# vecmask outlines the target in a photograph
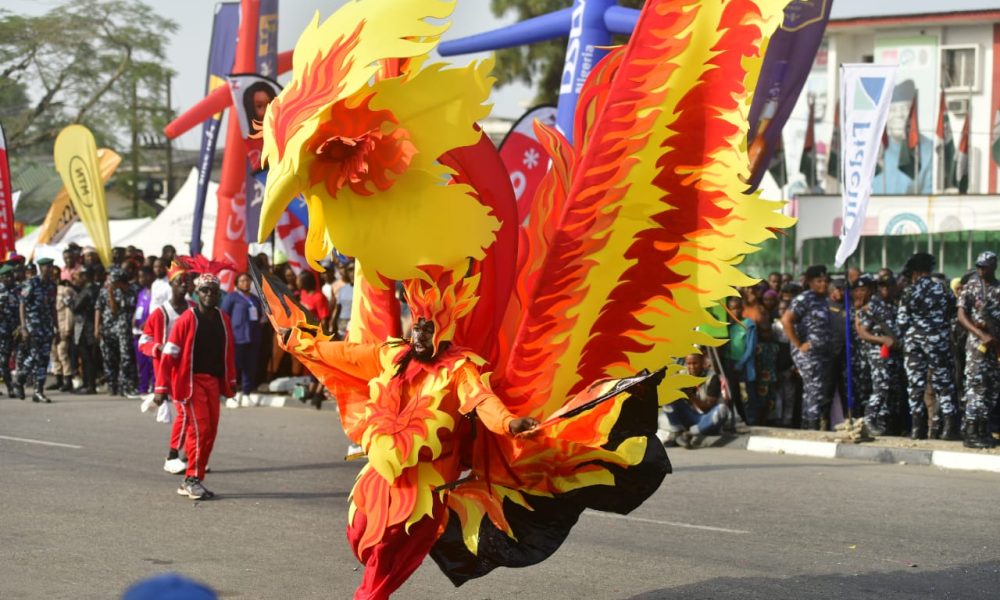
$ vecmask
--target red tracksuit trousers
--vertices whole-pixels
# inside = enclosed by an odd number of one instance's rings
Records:
[[[185,449],[188,459],[186,477],[192,477],[201,480],[205,478],[205,472],[216,437],[220,413],[220,381],[212,375],[194,373],[193,377],[192,394],[190,399],[185,402]]]
[[[176,400],[172,400],[177,414],[172,426],[171,430],[169,446],[170,450],[179,450],[184,449],[184,438],[187,422],[184,403]]]

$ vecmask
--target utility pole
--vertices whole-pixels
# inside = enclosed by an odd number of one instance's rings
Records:
[[[172,154],[172,138],[166,137],[166,201],[169,203],[174,194],[174,184]],[[174,116],[172,111],[171,98],[171,90],[172,74],[168,72],[166,82],[166,122],[171,122]]]
[[[139,214],[138,206],[139,200],[138,186],[139,168],[139,133],[137,93],[137,79],[133,77],[131,95],[131,163],[132,169],[132,208],[133,218],[138,218]]]

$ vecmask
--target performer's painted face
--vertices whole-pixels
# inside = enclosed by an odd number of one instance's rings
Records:
[[[426,361],[433,358],[434,352],[433,340],[435,328],[433,321],[428,321],[421,316],[413,325],[411,335],[411,341],[415,358]]]

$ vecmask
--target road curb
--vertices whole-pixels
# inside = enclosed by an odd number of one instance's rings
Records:
[[[901,463],[934,466],[945,469],[980,471],[1000,473],[1000,455],[971,452],[887,447],[874,445],[805,440],[751,435],[746,439],[746,449],[753,452],[786,454],[819,458],[839,458],[884,463]]]
[[[831,459],[849,459],[888,464],[900,464],[933,466],[944,469],[1000,473],[1000,455],[978,453],[974,451],[953,451],[891,447],[874,445],[870,443],[860,444],[807,440],[757,435],[731,435],[711,436],[706,439],[702,447],[722,447],[764,453],[782,454]],[[289,394],[252,393],[248,396],[255,407],[315,409],[310,402],[303,403]]]

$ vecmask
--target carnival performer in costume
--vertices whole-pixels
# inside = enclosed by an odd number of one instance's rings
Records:
[[[344,430],[370,457],[352,492],[347,535],[366,572],[355,598],[387,598],[429,553],[456,586],[500,566],[519,567],[541,562],[559,547],[585,508],[628,513],[656,491],[671,466],[656,436],[658,401],[671,402],[697,381],[663,362],[714,341],[696,328],[718,322],[705,310],[752,281],[735,266],[788,221],[778,205],[744,193],[747,168],[746,121],[766,39],[782,20],[782,0],[648,0],[630,42],[598,64],[580,93],[574,144],[553,129],[535,123],[552,165],[521,220],[502,161],[475,123],[488,115],[491,60],[456,69],[423,62],[444,31],[455,2],[438,0],[361,0],[348,3],[321,24],[317,15],[295,46],[292,79],[265,115],[263,160],[269,170],[258,235],[266,238],[291,200],[301,194],[310,210],[306,255],[316,269],[334,248],[358,261],[348,342],[334,342],[276,279],[254,275],[281,343],[336,395]],[[409,341],[399,339],[393,285],[401,280],[418,327]]]
[[[163,349],[157,373],[154,401],[158,406],[169,397],[182,403],[185,417],[185,451],[188,461],[184,480],[176,492],[193,500],[211,499],[215,494],[205,488],[203,482],[218,429],[220,406],[220,396],[231,397],[236,385],[233,336],[228,316],[219,309],[220,282],[216,273],[202,272],[195,281],[195,289],[198,300],[197,306],[182,313],[175,322]]]
[[[144,324],[143,333],[139,340],[139,350],[153,359],[154,373],[158,373],[164,349],[168,342],[170,333],[176,320],[190,308],[194,308],[195,304],[186,298],[193,288],[189,272],[180,262],[176,262],[166,271],[171,293],[167,300],[154,309]],[[183,473],[187,468],[187,461],[180,458],[180,452],[184,447],[184,433],[187,422],[184,403],[172,398],[177,415],[172,424],[168,453],[163,467],[165,471],[174,474]]]

